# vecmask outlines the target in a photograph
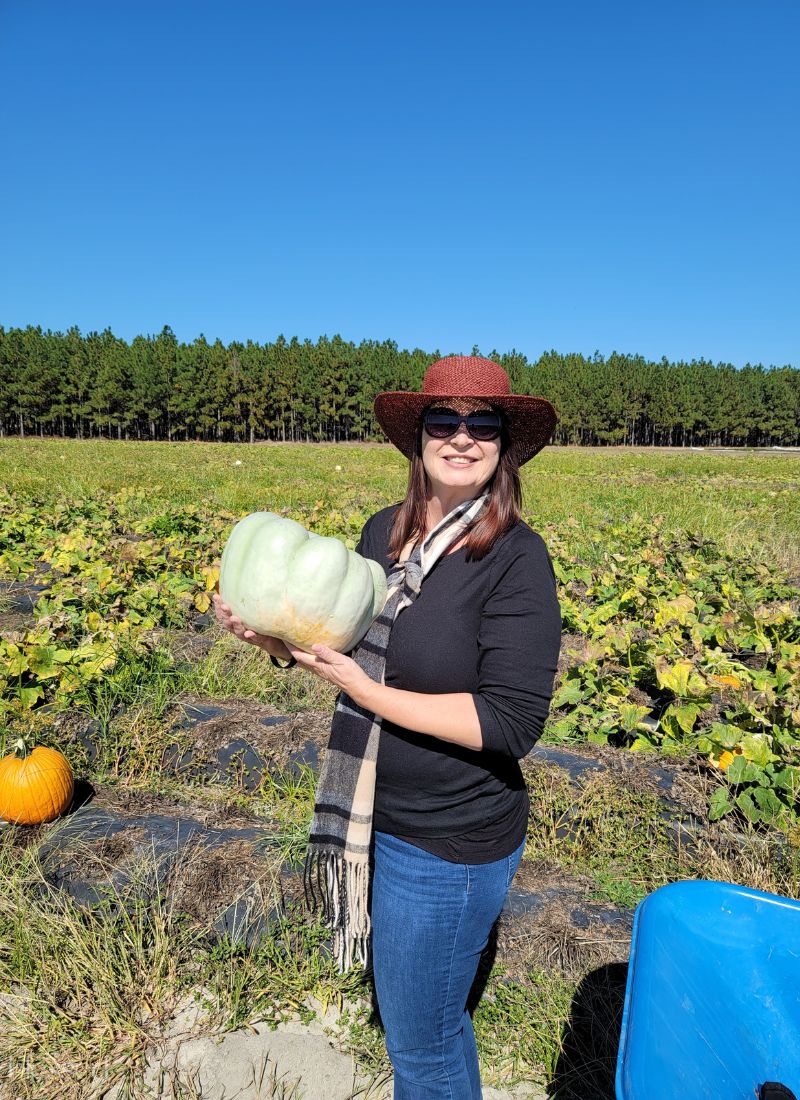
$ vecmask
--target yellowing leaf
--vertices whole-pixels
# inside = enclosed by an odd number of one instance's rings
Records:
[[[771,760],[776,759],[771,750],[771,739],[765,734],[757,733],[746,735],[742,741],[742,752],[746,759],[764,768]]]
[[[202,613],[206,612],[210,606],[211,600],[207,592],[197,593],[194,599],[194,605],[197,610]]]
[[[86,536],[85,532],[79,530],[75,530],[66,535],[61,541],[61,548],[66,551],[73,551],[84,547],[90,544],[90,540]]]
[[[685,594],[660,604],[654,618],[655,627],[663,626],[675,621],[680,624],[686,624],[690,615],[696,610],[696,602],[689,596]]]
[[[82,674],[90,677],[99,675],[100,672],[113,668],[117,660],[116,653],[109,647],[101,651],[97,651],[86,659],[83,664],[81,670]]]
[[[54,648],[46,646],[37,645],[30,648],[29,655],[29,669],[40,680],[50,678],[59,675],[60,669],[54,664]]]
[[[219,579],[220,569],[219,564],[209,566],[202,567],[201,573],[205,578],[205,590],[208,592],[214,590]]]
[[[64,668],[58,687],[59,693],[71,693],[77,691],[82,685],[82,681],[80,675],[73,667],[69,666]]]
[[[651,708],[645,706],[627,703],[621,703],[619,707],[621,724],[624,730],[629,732],[636,728],[643,719],[651,714]]]
[[[695,723],[701,709],[699,705],[692,703],[671,703],[662,715],[662,725],[676,736],[680,736],[679,730],[685,734],[689,734],[693,731]],[[677,724],[677,730],[673,726]]]
[[[109,566],[104,566],[97,570],[96,576],[100,590],[102,591],[110,583],[113,578],[113,569]]]
[[[19,653],[11,657],[6,665],[5,672],[8,677],[15,677],[19,676],[29,668],[28,659],[26,655]]]
[[[706,683],[696,670],[691,662],[684,660],[670,666],[664,658],[656,659],[655,667],[657,679],[659,686],[673,692],[679,698],[698,697],[707,694],[707,687]]]

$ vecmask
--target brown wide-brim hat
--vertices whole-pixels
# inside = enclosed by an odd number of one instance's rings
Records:
[[[520,467],[537,453],[549,442],[558,419],[555,409],[549,401],[540,397],[512,394],[508,377],[504,369],[494,361],[474,356],[450,356],[434,362],[426,372],[420,392],[392,391],[379,393],[374,400],[374,414],[390,441],[409,459],[414,455],[420,418],[425,408],[445,398],[477,398],[503,411],[507,425],[511,452]]]

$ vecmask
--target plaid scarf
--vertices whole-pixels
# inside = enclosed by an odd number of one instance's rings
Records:
[[[338,697],[318,788],[305,865],[305,897],[313,908],[321,903],[324,919],[334,932],[334,949],[340,970],[348,970],[356,958],[366,966],[370,931],[368,907],[369,861],[378,748],[382,719],[360,706],[342,691]],[[461,504],[445,516],[404,563],[398,563],[388,577],[389,590],[384,608],[351,656],[375,682],[383,683],[390,632],[397,615],[417,598],[422,582],[439,558],[473,525],[483,509],[488,492]]]

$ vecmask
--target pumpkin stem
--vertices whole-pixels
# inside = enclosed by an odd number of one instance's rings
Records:
[[[24,759],[30,754],[25,741],[21,736],[13,746],[13,750],[16,756],[21,759]]]

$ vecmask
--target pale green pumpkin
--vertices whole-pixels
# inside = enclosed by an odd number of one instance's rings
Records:
[[[317,642],[346,653],[362,638],[385,604],[387,587],[384,570],[378,563],[350,551],[338,539],[316,535],[295,521],[267,512],[255,512],[236,523],[223,551],[218,588],[223,601],[249,628],[308,649]]]

